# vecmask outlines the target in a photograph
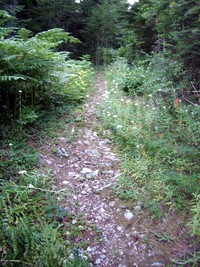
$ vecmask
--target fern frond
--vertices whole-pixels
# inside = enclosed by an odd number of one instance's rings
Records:
[[[13,81],[21,80],[25,80],[27,79],[23,76],[19,75],[3,75],[1,76],[0,77],[0,81],[10,81],[15,80]]]

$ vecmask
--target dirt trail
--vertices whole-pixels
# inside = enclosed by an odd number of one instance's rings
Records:
[[[69,142],[69,138],[65,136],[64,132],[59,133],[57,148],[61,157],[57,157],[50,152],[52,147],[49,147],[49,157],[46,153],[41,156],[41,164],[48,165],[53,169],[54,173],[58,178],[58,186],[61,188],[69,188],[62,206],[74,214],[74,218],[72,224],[76,225],[80,219],[79,214],[81,213],[86,223],[84,230],[81,237],[74,237],[74,244],[79,243],[82,241],[87,243],[84,250],[80,249],[79,254],[83,256],[85,252],[89,255],[91,262],[91,266],[133,267],[166,266],[171,254],[173,244],[168,244],[164,247],[153,239],[149,240],[147,236],[148,231],[154,226],[147,214],[144,216],[138,216],[142,209],[140,204],[128,208],[121,200],[116,197],[113,189],[117,180],[120,175],[120,161],[108,139],[99,137],[95,129],[99,123],[97,112],[98,107],[107,93],[106,84],[99,73],[96,78],[96,90],[84,106],[86,110],[81,113],[84,122],[74,129],[72,125],[66,127],[71,127],[71,131],[77,131],[77,138],[75,142]],[[163,231],[168,223],[163,220]],[[68,226],[66,220],[66,230]],[[180,229],[175,230],[180,232]]]

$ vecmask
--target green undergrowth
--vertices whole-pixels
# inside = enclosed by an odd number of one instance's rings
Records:
[[[61,98],[60,103],[56,97],[49,107],[45,109],[39,108],[37,112],[38,115],[36,120],[32,121],[30,117],[31,115],[29,111],[22,125],[17,119],[9,124],[3,121],[1,125],[0,148],[0,208],[1,212],[0,217],[0,244],[1,266],[41,266],[45,267],[56,266],[78,267],[89,266],[87,255],[80,254],[80,249],[87,245],[80,239],[88,227],[81,218],[76,218],[77,223],[73,224],[74,216],[71,212],[64,209],[62,203],[67,193],[67,188],[59,191],[56,187],[56,178],[50,169],[39,169],[39,147],[51,144],[56,145],[58,134],[63,131],[66,137],[69,142],[74,140],[75,134],[71,127],[77,119],[77,114],[83,111],[81,104],[85,98],[92,90],[93,80],[93,71],[89,63],[90,62],[82,61],[71,64],[70,71],[73,74],[65,87],[63,87],[65,97]],[[74,245],[75,238],[81,241]]]
[[[84,247],[84,244],[73,245],[74,238],[81,238],[85,229],[85,222],[79,219],[75,226],[72,222],[74,218],[73,214],[62,208],[62,203],[67,193],[67,189],[59,191],[56,187],[56,179],[50,169],[44,169],[39,172],[39,153],[37,149],[38,146],[51,143],[53,145],[57,139],[59,129],[64,130],[62,127],[65,123],[65,135],[70,139],[74,138],[70,130],[66,131],[67,121],[70,123],[75,119],[75,113],[78,105],[73,106],[75,107],[70,106],[63,112],[56,110],[49,116],[48,112],[42,119],[43,127],[39,124],[40,120],[32,126],[23,130],[23,138],[20,131],[17,136],[14,128],[1,142],[1,147],[0,154],[1,158],[0,197],[0,207],[1,211],[0,220],[0,226],[1,230],[0,239],[0,246],[1,262],[2,266],[67,266],[89,266],[88,261],[81,258],[79,254],[79,248]],[[11,135],[14,131],[15,136]]]
[[[159,68],[158,62],[158,58],[153,57],[150,62],[141,62],[133,66],[129,66],[122,60],[113,63],[106,71],[106,76],[108,87],[108,92],[100,114],[105,126],[112,131],[111,138],[117,143],[122,155],[123,163],[123,174],[119,181],[117,188],[117,193],[123,198],[127,200],[141,201],[150,212],[153,219],[164,215],[166,210],[183,210],[185,213],[190,212],[190,224],[193,235],[199,235],[200,224],[199,193],[200,195],[199,172],[199,164],[200,156],[199,145],[200,141],[199,136],[200,125],[199,121],[200,109],[199,105],[186,103],[177,97],[178,87],[184,86],[185,81],[177,85],[176,79],[182,75],[178,76],[180,68],[174,63],[162,61],[163,69]]]
[[[68,213],[61,209],[57,202],[57,197],[63,197],[66,191],[56,191],[53,186],[53,177],[49,174],[42,174],[36,171],[30,172],[21,171],[19,177],[9,181],[1,181],[1,194],[0,201],[1,213],[0,222],[1,232],[0,236],[1,244],[1,262],[2,266],[85,266],[89,266],[79,259],[70,239],[66,235],[65,223],[66,217],[69,221],[68,225],[72,224],[72,216]],[[73,253],[74,256],[72,260],[69,259],[69,255]]]

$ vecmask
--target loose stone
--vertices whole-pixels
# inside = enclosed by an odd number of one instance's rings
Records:
[[[99,156],[100,158],[100,152],[99,154],[98,150],[95,149],[91,150],[90,151],[89,149],[84,152],[89,156],[93,156],[98,158]]]
[[[95,262],[95,264],[100,264],[101,263],[101,259],[97,259]]]
[[[124,215],[127,220],[131,220],[133,218],[133,214],[128,210]]]
[[[110,203],[109,201],[109,206],[112,207],[116,206],[115,205],[115,201],[111,201]]]
[[[94,249],[95,248],[89,247],[87,249],[88,252],[92,252]]]
[[[106,255],[102,254],[104,255],[100,255],[101,260],[102,259],[105,259],[106,257]]]
[[[76,173],[72,172],[68,172],[68,176],[71,177],[77,176],[76,175]]]
[[[90,142],[86,140],[86,141],[83,142],[83,144],[90,146]]]
[[[86,195],[87,193],[84,189],[82,192],[81,190],[81,194]]]
[[[63,156],[67,158],[68,156],[69,158],[69,153],[63,148],[59,148],[57,152],[58,156],[62,156],[61,157]]]
[[[94,172],[90,169],[85,167],[84,167],[81,172],[82,174],[86,174]]]
[[[150,265],[153,267],[163,267],[165,265],[162,263],[157,262]]]

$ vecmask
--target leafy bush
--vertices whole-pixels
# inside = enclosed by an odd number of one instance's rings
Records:
[[[33,122],[38,118],[37,107],[49,108],[53,104],[58,105],[67,100],[76,100],[80,101],[86,93],[88,87],[90,71],[90,64],[87,60],[77,61],[68,60],[68,52],[55,52],[54,50],[63,42],[79,42],[76,38],[72,37],[61,29],[53,29],[42,32],[30,38],[31,32],[25,29],[16,30],[10,29],[14,31],[12,37],[8,35],[8,31],[4,31],[5,27],[1,27],[0,54],[0,65],[1,69],[0,76],[0,109],[2,118],[6,118],[11,120],[19,118],[19,122],[22,126]],[[1,13],[6,15],[7,13]]]

